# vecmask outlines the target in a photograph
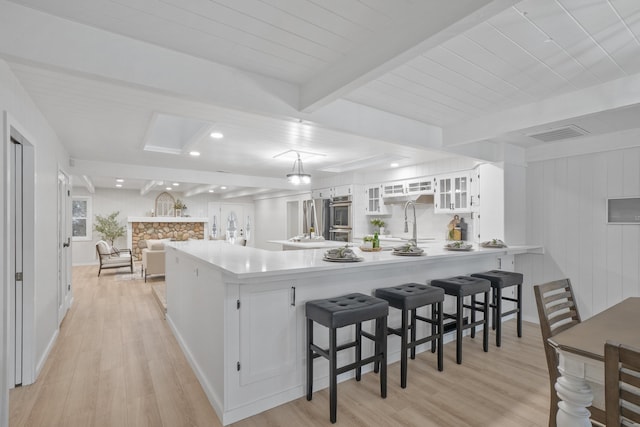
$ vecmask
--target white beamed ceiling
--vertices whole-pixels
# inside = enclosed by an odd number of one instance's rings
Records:
[[[640,107],[640,1],[634,0],[422,0],[91,0],[0,0],[0,56],[5,59],[79,165],[74,173],[85,175],[96,169],[95,186],[110,186],[109,166],[142,187],[153,180],[180,181],[183,189],[225,185],[242,192],[290,189],[283,177],[290,167],[290,159],[273,157],[290,149],[319,154],[305,161],[305,170],[320,179],[361,160],[388,155],[406,165],[434,161],[462,153],[484,160],[500,160],[503,144],[515,144],[523,150],[536,149],[536,157],[547,145],[526,135],[563,125],[580,126],[591,136],[639,127],[636,112]],[[203,137],[160,144],[173,147],[176,154],[144,150],[159,116],[211,124],[226,136],[220,142]],[[194,149],[202,154],[192,159],[185,152]]]

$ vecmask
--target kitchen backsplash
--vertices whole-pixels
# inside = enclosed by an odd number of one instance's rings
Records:
[[[433,204],[416,204],[417,231],[418,237],[434,238],[438,240],[442,240],[446,239],[448,232],[448,224],[453,218],[455,214],[434,214],[434,208]],[[404,204],[389,205],[391,209],[391,215],[382,216],[378,217],[385,221],[385,234],[390,234],[394,236],[402,236],[411,237],[413,213],[410,206],[407,211],[408,225],[408,233],[404,233]],[[467,229],[467,240],[473,240],[473,235],[471,213],[457,215],[468,224]],[[378,229],[369,223],[367,229],[369,234],[372,234]]]

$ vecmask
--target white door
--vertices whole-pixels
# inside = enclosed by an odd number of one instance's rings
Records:
[[[12,380],[14,385],[22,384],[23,336],[23,260],[23,146],[17,140],[11,137],[11,150],[12,178],[10,200],[11,205],[10,220],[11,224],[10,235],[13,247],[11,253],[10,265],[13,282],[11,289],[12,297],[11,312],[11,319],[13,326],[10,332],[10,344],[12,344],[13,370],[14,374]]]
[[[70,232],[70,182],[69,178],[63,171],[59,171],[58,176],[58,210],[57,214],[58,228],[58,281],[57,285],[58,323],[61,323],[69,307],[71,291],[71,271],[70,267],[71,263],[70,245],[71,241]]]

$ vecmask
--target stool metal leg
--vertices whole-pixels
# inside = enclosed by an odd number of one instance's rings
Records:
[[[360,362],[362,358],[361,355],[362,333],[362,323],[356,323],[356,339],[355,356],[356,362]],[[356,369],[356,380],[359,381],[361,380],[361,366],[359,365]]]
[[[307,318],[307,382],[307,400],[310,401],[312,400],[313,378],[313,350],[311,349],[311,345],[313,342],[313,320]]]
[[[472,309],[471,310],[471,324],[475,323],[476,319],[476,309],[475,311],[476,303],[476,298],[475,294],[471,296],[471,305]],[[476,330],[475,326],[472,326],[471,331],[471,338],[475,338],[475,334]]]
[[[416,340],[416,309],[412,309],[414,310],[411,310],[411,322],[410,326],[411,334],[411,342],[415,342]],[[414,345],[411,349],[411,359],[415,359],[416,355],[416,348]]]
[[[502,318],[502,288],[496,287],[494,290],[495,299],[494,318],[494,329],[496,329],[496,346],[500,347],[501,345]]]
[[[380,342],[381,367],[380,371],[381,391],[381,397],[386,399],[387,393],[387,316],[376,319],[376,323],[380,322],[380,327],[375,329],[380,330],[380,335],[376,337]]]
[[[457,364],[462,364],[462,343],[463,321],[463,302],[464,298],[462,296],[458,296],[457,299],[456,324],[456,360]]]
[[[518,284],[517,287],[517,310],[518,308],[517,317],[517,333],[518,337],[522,337],[522,284]]]
[[[381,324],[380,322],[376,321],[375,324],[375,335],[376,339],[374,343],[374,354],[379,354],[381,350],[380,347],[380,343],[378,339],[377,338],[380,332]],[[379,373],[380,360],[376,360],[374,363],[374,373]]]
[[[499,321],[499,316],[498,318],[496,314],[497,306],[497,298],[496,289],[494,289],[492,293],[491,312],[492,329],[495,330],[496,328],[496,322]]]
[[[489,304],[484,303],[484,313],[483,336],[483,348],[484,352],[488,352],[489,330]],[[489,301],[490,295],[490,291],[484,292],[484,297],[485,301]],[[500,327],[499,325],[498,323],[498,327]]]
[[[431,321],[432,319],[431,328],[431,336],[436,335],[436,325],[435,323],[439,317],[437,317],[442,315],[442,311],[441,307],[442,303],[438,303],[437,305],[439,309],[436,308],[436,304],[431,304]],[[434,353],[436,352],[436,340],[431,340],[431,352]],[[442,327],[439,322],[438,330],[442,333]]]
[[[408,337],[408,310],[402,310],[401,333],[402,333],[401,338],[401,388],[406,388],[407,367]]]
[[[437,305],[437,330],[438,336],[437,343],[438,353],[437,357],[438,363],[438,370],[443,372],[443,339],[444,335],[443,318],[443,303],[439,302]],[[432,340],[432,347],[435,342],[437,340]],[[432,335],[436,335],[433,332]],[[434,305],[432,305],[433,310]],[[433,331],[433,325],[432,328]]]
[[[329,348],[330,382],[330,419],[332,423],[336,423],[337,405],[337,349],[336,328],[330,328]]]

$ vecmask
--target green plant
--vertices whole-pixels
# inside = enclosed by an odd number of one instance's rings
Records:
[[[94,229],[101,234],[103,239],[109,241],[112,247],[114,243],[114,240],[125,235],[126,231],[126,227],[119,224],[117,217],[119,215],[119,211],[117,211],[112,213],[107,216],[96,215]]]
[[[178,210],[179,209],[183,209],[181,210],[187,209],[186,203],[185,205],[180,199],[177,199],[174,204],[174,209]]]
[[[378,218],[374,218],[370,220],[371,224],[377,227],[383,227],[385,226],[385,222],[382,219]]]

